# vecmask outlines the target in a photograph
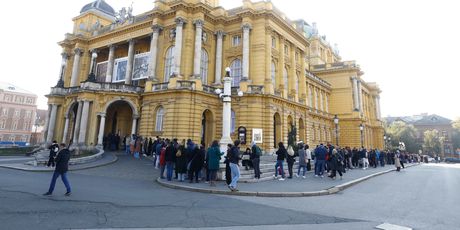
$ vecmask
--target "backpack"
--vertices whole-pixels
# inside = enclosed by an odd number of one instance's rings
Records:
[[[176,157],[181,157],[182,153],[181,154],[181,149],[179,148],[176,153]]]
[[[255,153],[257,156],[261,156],[262,153],[260,148],[259,148],[257,145],[255,149]]]

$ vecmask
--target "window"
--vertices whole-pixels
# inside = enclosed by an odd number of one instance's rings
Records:
[[[31,111],[26,111],[25,116],[25,118],[30,118],[31,116]]]
[[[174,58],[175,46],[170,46],[166,52],[165,61],[164,78],[164,82],[169,82],[169,79],[172,74],[173,74],[174,68]]]
[[[6,120],[0,120],[0,129],[5,129],[6,125]]]
[[[240,35],[236,35],[232,37],[232,46],[239,46],[241,42],[241,37]]]
[[[284,45],[284,52],[285,56],[289,56],[289,46],[288,45]]]
[[[309,106],[312,107],[313,107],[313,97],[312,88],[310,85],[309,90]]]
[[[31,98],[27,98],[26,101],[27,104],[33,104],[33,99]]]
[[[163,107],[159,107],[157,111],[156,118],[156,122],[155,131],[159,131],[159,132],[163,131],[163,123],[164,113],[164,109]]]
[[[209,59],[208,54],[205,49],[202,49],[201,54],[200,74],[200,75],[202,82],[202,84],[207,84],[208,67]]]
[[[7,116],[8,114],[8,109],[6,108],[2,108],[2,116]]]
[[[235,132],[236,120],[236,115],[234,111],[232,109],[231,112],[231,124],[230,131],[231,133]]]
[[[287,89],[288,89],[288,72],[287,68],[284,68],[283,72],[284,88]]]
[[[16,121],[14,121],[12,125],[12,130],[17,130],[18,122]]]
[[[272,48],[276,48],[276,39],[273,35],[271,38],[271,46]]]
[[[298,74],[296,74],[295,85],[295,89],[298,94],[299,92],[299,78]]]
[[[272,60],[271,65],[271,73],[272,85],[273,83],[275,90],[276,88],[276,66],[274,62]]]
[[[20,115],[20,111],[19,110],[15,110],[14,115],[15,117],[19,117]]]
[[[230,75],[230,76],[232,80],[232,87],[239,87],[239,85],[242,75],[242,64],[240,59],[236,59],[231,63],[230,68],[231,70]]]
[[[31,122],[27,121],[25,122],[24,122],[23,126],[23,130],[27,131],[28,130],[30,129],[30,123]]]
[[[120,82],[125,81],[125,79],[127,68],[127,61],[128,63],[127,57],[123,57],[123,58],[116,59],[114,63],[114,67],[113,82]]]
[[[323,103],[324,105],[323,100],[323,94],[324,93],[320,92],[320,110],[323,111],[324,111],[324,110]]]
[[[11,101],[12,99],[11,95],[5,95],[4,99],[5,97],[5,101]]]
[[[12,142],[16,141],[15,140],[15,136],[13,135],[9,137],[9,140]]]

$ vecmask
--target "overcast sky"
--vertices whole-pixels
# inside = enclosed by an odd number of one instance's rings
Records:
[[[343,60],[356,60],[365,73],[363,77],[365,81],[378,83],[382,91],[381,98],[381,108],[383,116],[413,115],[423,113],[433,113],[453,119],[460,116],[459,96],[459,74],[460,34],[459,30],[460,16],[456,1],[442,0],[372,0],[272,0],[273,3],[291,19],[302,18],[309,23],[316,22],[321,35],[326,35],[331,44],[337,43]],[[39,108],[46,109],[46,100],[44,96],[58,80],[61,48],[56,44],[63,39],[65,33],[72,32],[73,25],[72,18],[78,15],[81,8],[92,0],[49,0],[31,1],[8,1],[4,4],[4,11],[0,15],[2,26],[2,35],[0,39],[2,47],[0,80],[8,82],[33,92],[39,96]],[[153,9],[154,0],[106,0],[117,11],[124,6],[129,6],[133,1],[134,15]],[[243,1],[235,0],[221,0],[221,5],[227,9],[240,6]]]

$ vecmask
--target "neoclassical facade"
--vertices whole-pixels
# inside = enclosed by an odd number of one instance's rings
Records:
[[[369,148],[383,148],[383,127],[380,115],[379,95],[380,91],[376,84],[365,82],[362,78],[363,73],[355,61],[341,61],[338,51],[319,35],[315,24],[311,26],[302,20],[291,21],[269,1],[255,2],[244,0],[242,6],[228,10],[219,6],[217,0],[170,0],[156,1],[152,10],[133,17],[130,9],[123,9],[117,14],[104,0],[97,0],[83,7],[79,15],[74,18],[74,30],[58,43],[63,49],[61,71],[58,83],[48,96],[49,111],[45,135],[48,142],[54,139],[83,146],[102,144],[102,137],[112,132],[123,136],[135,133],[149,137],[158,136],[183,139],[188,138],[208,145],[212,140],[221,138],[222,128],[222,101],[214,91],[223,87],[222,80],[227,73],[224,68],[229,67],[233,93],[231,117],[232,139],[241,138],[249,145],[255,134],[264,150],[272,151],[280,141],[287,142],[289,132],[293,126],[297,131],[297,139],[313,145],[329,142],[335,143],[336,131],[333,119],[336,114],[339,119],[338,129],[339,145],[356,146],[364,145]],[[239,91],[243,92],[242,98],[235,95]]]

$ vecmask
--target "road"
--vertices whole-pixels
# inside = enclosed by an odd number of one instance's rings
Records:
[[[155,183],[153,179],[158,175],[158,171],[153,169],[151,161],[146,160],[137,160],[121,155],[119,161],[111,165],[91,169],[69,172],[69,178],[73,188],[72,197],[64,197],[65,189],[60,180],[52,197],[45,197],[41,195],[47,190],[52,172],[27,172],[0,168],[0,229],[71,229],[128,228],[204,228],[245,229],[291,229],[295,228],[324,229],[373,229],[376,225],[386,222],[416,229],[458,229],[460,219],[455,217],[460,213],[458,192],[460,187],[460,167],[449,165],[423,165],[410,168],[400,173],[390,173],[366,181],[335,195],[317,197],[285,198],[244,197],[203,194],[165,188]]]

